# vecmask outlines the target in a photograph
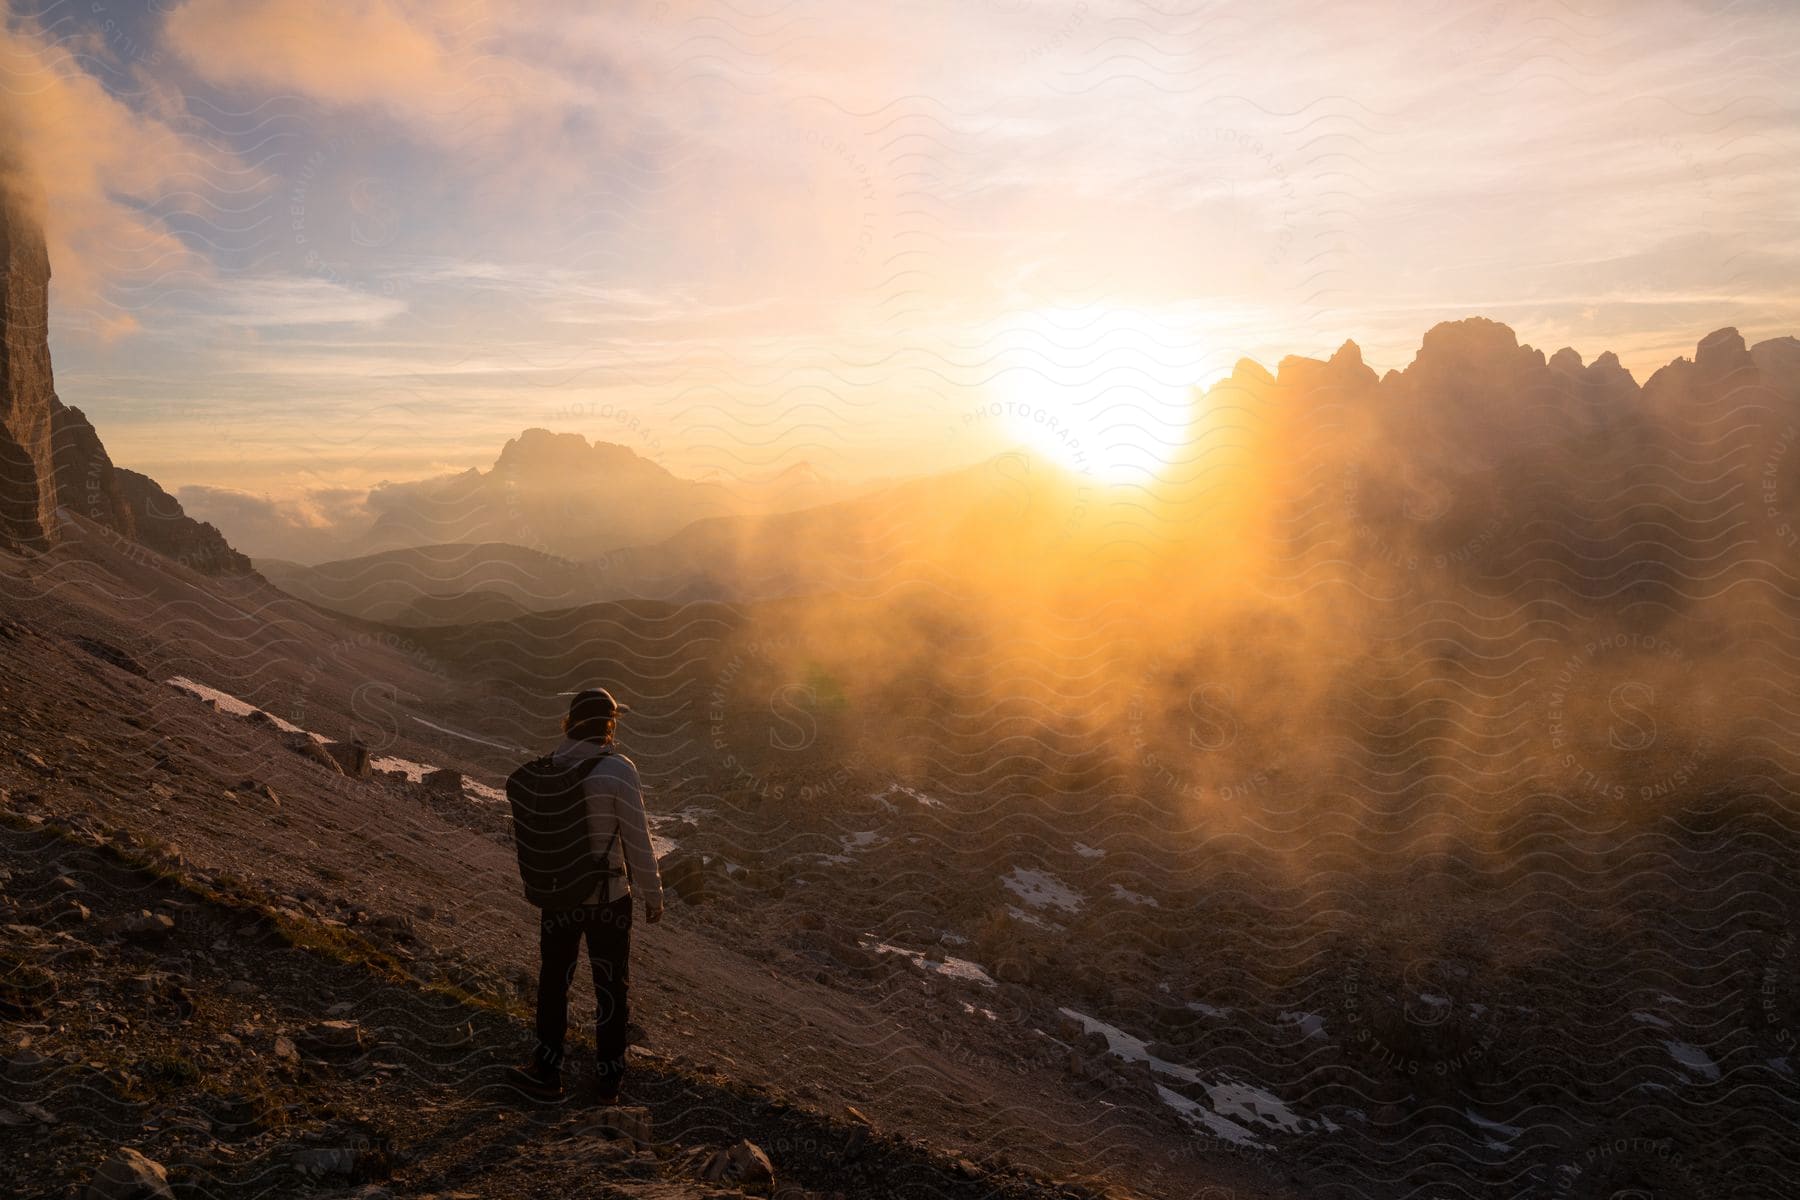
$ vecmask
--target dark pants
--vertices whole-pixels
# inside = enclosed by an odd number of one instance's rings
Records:
[[[628,894],[618,901],[568,910],[542,912],[540,927],[540,969],[538,988],[535,1059],[541,1067],[559,1071],[565,1057],[563,1048],[567,1025],[569,992],[585,936],[596,997],[597,1017],[595,1036],[598,1076],[602,1089],[615,1087],[623,1080],[628,1019],[628,971],[633,897]]]

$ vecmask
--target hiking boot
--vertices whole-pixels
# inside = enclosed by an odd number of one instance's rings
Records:
[[[588,1077],[582,1090],[583,1099],[598,1107],[607,1107],[617,1105],[620,1101],[622,1074],[597,1071]]]
[[[521,1066],[510,1068],[505,1073],[506,1082],[535,1099],[544,1100],[558,1100],[564,1095],[560,1074],[533,1060]]]

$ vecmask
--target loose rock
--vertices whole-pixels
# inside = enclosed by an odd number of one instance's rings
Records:
[[[775,1179],[773,1166],[765,1152],[755,1144],[747,1140],[741,1140],[732,1146],[716,1151],[701,1168],[701,1177],[708,1182],[730,1182],[746,1189],[773,1189]]]
[[[165,1169],[161,1164],[149,1159],[134,1149],[125,1146],[97,1170],[85,1194],[87,1200],[173,1200]]]

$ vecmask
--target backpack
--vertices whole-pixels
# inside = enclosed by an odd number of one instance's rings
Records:
[[[505,789],[512,813],[514,839],[526,900],[541,909],[571,909],[582,905],[596,888],[621,872],[610,867],[611,842],[604,856],[593,853],[589,837],[584,783],[600,759],[591,759],[564,766],[547,754],[522,765],[508,777]]]

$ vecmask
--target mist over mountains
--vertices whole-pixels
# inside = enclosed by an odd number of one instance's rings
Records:
[[[646,939],[660,1104],[687,1143],[777,1113],[810,1113],[805,1137],[767,1137],[786,1174],[835,1186],[852,1164],[886,1182],[930,1170],[924,1195],[1051,1195],[1012,1156],[1127,1180],[1182,1200],[1241,1170],[1267,1195],[1533,1184],[1530,1195],[1694,1194],[1693,1175],[1788,1178],[1787,1164],[1735,1153],[1729,1136],[1757,1121],[1792,1123],[1792,796],[1800,791],[1792,699],[1799,686],[1800,342],[1715,332],[1641,385],[1609,354],[1544,353],[1481,317],[1435,325],[1406,369],[1377,376],[1350,342],[1330,358],[1244,363],[1195,398],[1191,441],[1141,487],[1107,486],[1024,450],[927,477],[850,489],[800,468],[757,484],[683,479],[626,448],[527,429],[486,469],[321,499],[314,514],[194,489],[182,497],[252,545],[372,552],[315,564],[247,559],[150,479],[111,464],[95,430],[51,388],[42,244],[11,209],[0,223],[4,340],[0,785],[6,879],[10,1013],[41,1019],[6,1062],[30,1098],[5,1110],[8,1139],[74,1130],[25,1162],[40,1181],[88,1175],[105,1144],[145,1144],[190,1178],[235,1177],[256,1188],[319,1139],[406,1144],[421,1157],[372,1167],[404,1190],[453,1182],[513,1196],[544,1189],[504,1173],[534,1135],[469,1158],[470,1131],[504,1127],[468,1080],[517,1050],[530,944],[495,782],[553,731],[569,692],[602,679],[633,703],[629,732],[683,898],[665,939]],[[135,1074],[97,1069],[74,1091],[53,1081],[164,1020],[69,1000],[133,990],[147,934],[170,969],[168,1042],[205,1069],[121,1060],[215,1115],[162,1126],[142,1119]],[[404,1096],[295,1053],[267,1013],[314,1029],[325,1012],[388,1029],[382,1049],[438,1046],[450,1059]],[[367,928],[390,975],[374,997],[308,956]],[[263,1129],[201,1085],[262,1073],[284,1116]],[[155,845],[154,875],[113,878],[99,848]],[[1663,1129],[1682,1154],[1593,1157]],[[791,1037],[770,1038],[769,1012],[838,1015]],[[693,1175],[698,1145],[643,1158],[642,1170]],[[779,1081],[772,1100],[720,1106],[745,1078]],[[202,888],[139,912],[147,878]],[[278,915],[291,948],[255,939],[251,913]],[[93,1094],[130,1099],[117,1126],[92,1120]],[[926,1138],[983,1157],[935,1164]],[[685,1178],[642,1195],[712,1196]],[[868,1151],[876,1127],[922,1139]],[[250,1126],[257,1155],[214,1146]]]
[[[806,463],[796,463],[774,474],[747,479],[686,479],[625,446],[532,427],[506,443],[491,467],[413,481],[382,482],[369,489],[325,489],[296,500],[271,500],[226,488],[192,485],[180,489],[183,502],[196,513],[220,524],[253,557],[311,564],[427,545],[504,543],[567,559],[587,560],[619,547],[660,540],[689,524],[707,517],[781,511],[815,505],[862,490],[827,479]]]

